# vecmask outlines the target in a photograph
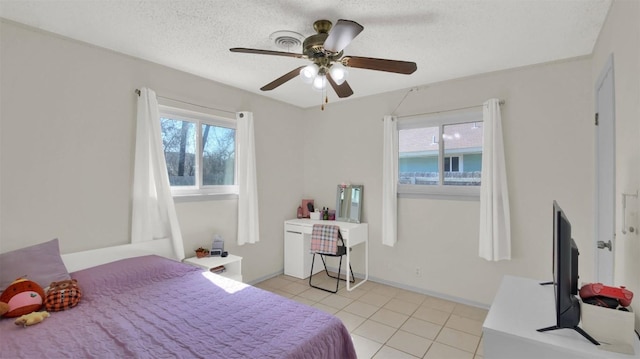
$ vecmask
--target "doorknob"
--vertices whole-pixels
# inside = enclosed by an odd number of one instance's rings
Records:
[[[612,251],[612,243],[610,239],[608,242],[600,241],[597,242],[597,247],[600,249],[608,248],[609,251]]]

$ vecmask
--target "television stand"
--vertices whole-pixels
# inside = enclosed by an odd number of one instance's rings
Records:
[[[540,329],[537,329],[538,332],[542,332],[551,331],[559,329],[572,329],[576,331],[586,338],[588,340],[595,345],[599,345],[601,344],[597,341],[587,333],[581,328],[577,326],[575,326],[571,328],[563,328],[556,325]]]

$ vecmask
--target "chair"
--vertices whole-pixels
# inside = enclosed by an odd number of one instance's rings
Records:
[[[320,289],[332,293],[337,293],[339,286],[340,280],[346,281],[348,278],[348,273],[346,273],[347,278],[343,279],[340,278],[342,261],[342,257],[348,252],[340,232],[340,227],[336,225],[313,224],[311,243],[311,253],[313,253],[311,271],[309,281],[309,285],[314,288]],[[336,287],[335,291],[323,288],[312,284],[314,264],[316,254],[319,255],[323,263],[326,274],[330,277],[336,279]],[[338,276],[333,276],[329,273],[324,256],[335,257],[340,257],[338,272]],[[355,280],[351,266],[349,264],[349,270],[351,273],[351,283],[355,283]]]

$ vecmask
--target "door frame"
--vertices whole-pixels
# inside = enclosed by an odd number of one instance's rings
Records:
[[[616,169],[615,126],[616,115],[615,112],[615,85],[614,56],[612,52],[608,57],[601,70],[594,87],[595,114],[600,113],[598,97],[598,91],[610,71],[612,84],[611,90],[612,108],[611,112],[612,116],[611,121],[612,131],[613,137],[610,144],[612,146],[613,154],[612,164],[613,168],[613,203],[611,216],[613,226],[610,240],[612,245],[611,278],[604,278],[604,274],[600,272],[600,261],[597,243],[600,240],[608,240],[599,238],[599,220],[598,216],[599,200],[599,163],[598,159],[599,149],[599,145],[598,136],[599,126],[596,126],[594,137],[595,147],[594,151],[595,161],[595,167],[594,216],[594,239],[593,243],[594,253],[594,272],[596,281],[609,285],[614,285],[615,276],[616,238]]]

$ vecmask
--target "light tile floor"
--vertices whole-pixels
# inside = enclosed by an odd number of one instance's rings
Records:
[[[285,275],[281,275],[256,284],[255,286],[328,312],[339,317],[351,334],[359,358],[399,358],[426,358],[430,359],[449,358],[481,359],[483,355],[482,332],[482,324],[487,314],[487,310],[453,302],[369,281],[352,291],[346,291],[345,283],[341,280],[338,293],[334,294],[310,287],[307,279],[303,280]],[[314,276],[313,284],[335,290],[335,279],[328,278],[322,271]]]

